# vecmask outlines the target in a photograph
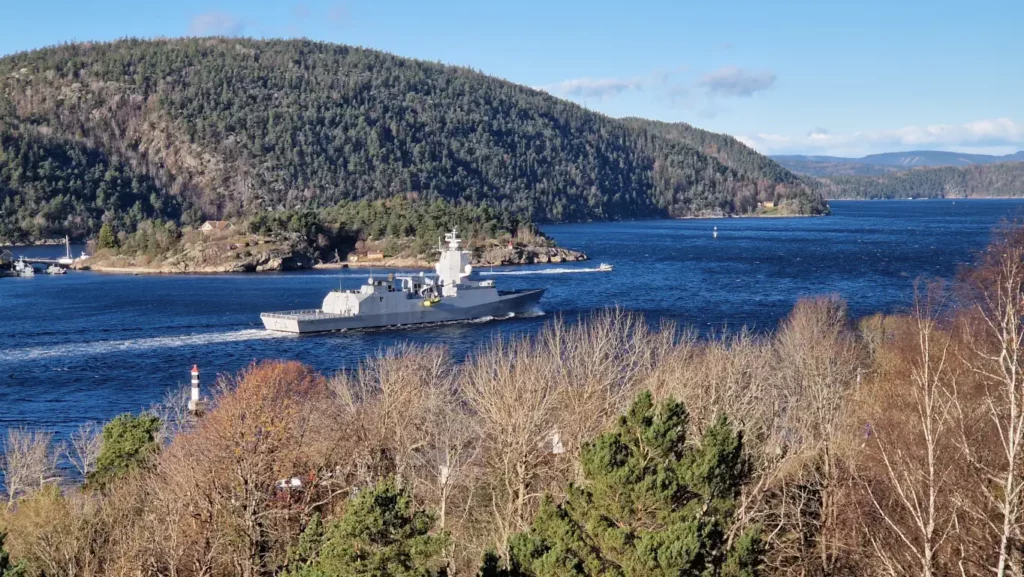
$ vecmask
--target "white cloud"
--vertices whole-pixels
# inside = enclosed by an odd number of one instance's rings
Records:
[[[571,98],[594,98],[598,100],[617,96],[628,91],[648,91],[667,99],[671,104],[691,108],[703,107],[712,116],[719,107],[714,101],[730,97],[746,97],[772,87],[776,80],[776,73],[769,71],[752,71],[730,66],[710,72],[697,79],[687,67],[681,66],[673,69],[656,71],[645,76],[625,77],[584,77],[570,79],[537,88],[556,95]]]
[[[773,86],[777,78],[774,72],[766,70],[755,71],[742,69],[734,66],[725,66],[703,76],[697,84],[713,95],[739,97],[748,97],[757,92],[767,90]]]
[[[643,80],[639,78],[624,79],[608,78],[593,78],[586,77],[566,80],[553,85],[541,87],[541,90],[560,95],[579,98],[602,98],[616,96],[628,90],[641,89],[645,84]]]
[[[824,129],[815,129],[803,136],[793,136],[765,133],[737,137],[744,143],[764,153],[771,154],[809,154],[854,155],[886,151],[930,148],[968,150],[993,149],[1011,149],[1024,146],[1024,125],[1008,118],[997,118],[958,124],[940,124],[865,131],[846,134],[834,134]]]
[[[230,14],[219,12],[208,12],[199,15],[193,18],[190,23],[189,30],[189,34],[193,36],[234,36],[241,35],[244,30],[244,23],[238,18]]]

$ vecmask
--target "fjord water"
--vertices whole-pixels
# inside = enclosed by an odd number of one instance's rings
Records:
[[[217,374],[232,374],[256,359],[295,359],[327,373],[354,366],[364,357],[401,342],[449,346],[459,358],[498,335],[531,333],[556,314],[571,320],[593,311],[616,306],[641,312],[653,323],[666,318],[708,332],[745,325],[761,331],[773,329],[800,296],[835,293],[848,300],[852,316],[906,310],[913,296],[914,280],[919,277],[950,277],[989,243],[994,227],[1024,214],[1024,200],[833,202],[833,217],[648,221],[547,226],[543,229],[563,246],[585,250],[592,262],[480,271],[505,288],[547,287],[542,303],[546,316],[394,330],[381,330],[295,337],[266,332],[258,320],[260,311],[318,307],[325,293],[336,286],[357,287],[369,271],[334,271],[247,275],[175,276],[135,276],[73,273],[60,277],[0,280],[0,431],[13,424],[47,428],[65,434],[84,421],[104,421],[121,412],[142,410],[189,381],[188,368],[198,363],[208,384]],[[614,272],[584,272],[602,262],[614,264]],[[64,248],[38,247],[14,252],[57,253]]]

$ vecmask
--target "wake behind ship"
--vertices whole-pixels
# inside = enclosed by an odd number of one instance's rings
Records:
[[[321,309],[261,313],[261,318],[266,328],[275,331],[301,334],[319,332],[457,321],[522,314],[536,310],[545,289],[528,289],[513,291],[498,291],[491,280],[480,281],[471,279],[470,252],[461,250],[461,241],[454,230],[444,236],[448,244],[435,267],[437,279],[422,274],[405,276],[388,275],[384,280],[371,278],[357,290],[333,290],[326,296]]]

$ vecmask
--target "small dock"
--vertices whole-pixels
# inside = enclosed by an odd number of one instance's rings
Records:
[[[59,267],[66,268],[70,267],[70,263],[61,259],[33,258],[20,257],[19,260],[32,265],[61,266]]]
[[[70,239],[66,235],[65,240],[65,255],[57,258],[35,257],[18,256],[16,259],[10,250],[0,250],[0,276],[18,276],[16,263],[21,263],[32,266],[51,267],[58,267],[64,269],[70,269],[75,263],[88,257],[83,253],[80,258],[74,258],[71,254]]]

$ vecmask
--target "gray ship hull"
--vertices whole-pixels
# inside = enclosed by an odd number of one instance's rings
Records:
[[[498,300],[465,306],[459,303],[457,299],[444,299],[432,306],[418,306],[414,310],[353,315],[327,313],[321,310],[286,311],[262,313],[261,318],[266,328],[273,331],[301,334],[368,328],[387,327],[472,320],[490,317],[499,317],[535,311],[545,289],[529,289],[498,294]]]

